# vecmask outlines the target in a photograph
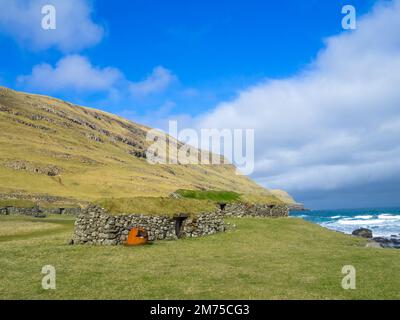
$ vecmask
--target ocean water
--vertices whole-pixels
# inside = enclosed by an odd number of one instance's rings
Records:
[[[400,236],[400,208],[371,208],[367,209],[350,209],[328,210],[295,211],[290,212],[290,216],[302,218],[306,220],[320,225],[326,228],[350,234],[356,229],[361,228],[361,227],[371,229],[374,237],[389,237],[393,235]]]

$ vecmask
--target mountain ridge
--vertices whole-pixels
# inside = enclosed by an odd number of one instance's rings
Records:
[[[152,165],[147,162],[145,152],[149,143],[146,139],[146,134],[151,128],[101,110],[80,106],[49,96],[19,92],[5,87],[0,87],[0,129],[2,133],[0,140],[0,195],[11,195],[47,197],[71,199],[79,201],[90,201],[106,197],[159,196],[166,196],[178,189],[221,190],[228,190],[246,194],[254,194],[267,199],[280,201],[272,192],[257,184],[248,177],[236,175],[234,166],[230,164],[212,165],[175,165],[169,164]],[[169,141],[178,146],[182,143],[169,136]],[[208,151],[199,151],[203,154]]]

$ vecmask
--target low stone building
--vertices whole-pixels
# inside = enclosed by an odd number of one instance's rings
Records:
[[[173,240],[185,237],[196,237],[213,234],[226,231],[230,226],[224,221],[224,217],[243,217],[247,216],[260,217],[287,217],[289,213],[288,207],[284,205],[262,205],[238,203],[231,203],[227,204],[220,204],[220,209],[213,212],[197,214],[192,216],[182,215],[171,216],[135,214],[113,216],[108,213],[104,209],[97,206],[89,206],[78,215],[75,224],[75,230],[72,238],[71,243],[76,244],[116,245],[125,243],[129,233],[132,228],[142,228],[147,231],[149,241],[162,240]]]
[[[75,229],[72,240],[73,244],[117,245],[126,243],[129,232],[132,228],[144,228],[147,232],[149,241],[160,240],[173,240],[184,237],[195,237],[227,231],[227,227],[220,212],[198,214],[194,216],[178,215],[173,217],[167,216],[159,216],[134,214],[113,216],[109,214],[102,208],[95,206],[88,206],[77,218],[75,222]]]

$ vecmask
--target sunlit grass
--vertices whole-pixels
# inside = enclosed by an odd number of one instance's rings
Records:
[[[399,272],[400,254],[399,250],[364,248],[366,240],[327,230],[303,220],[287,218],[273,219],[251,218],[229,219],[238,226],[235,231],[194,239],[184,239],[176,241],[162,241],[142,247],[131,247],[71,246],[67,244],[73,230],[73,221],[52,217],[40,221],[58,222],[64,227],[54,232],[43,230],[41,234],[27,235],[24,230],[18,238],[6,239],[0,236],[0,299],[199,299],[400,299],[400,278],[396,276]],[[44,291],[41,287],[41,267],[47,264],[53,265],[57,272],[57,290]],[[351,264],[357,270],[357,290],[345,290],[340,286],[343,276],[341,272],[342,266]],[[16,226],[23,220],[32,218],[20,218],[14,221]],[[0,216],[0,224],[7,219]]]

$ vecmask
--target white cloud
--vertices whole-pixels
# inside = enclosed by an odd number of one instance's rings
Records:
[[[0,3],[0,32],[6,33],[15,38],[18,43],[36,50],[41,50],[54,47],[64,52],[76,52],[80,50],[94,45],[101,41],[104,31],[102,27],[92,21],[91,17],[92,9],[88,0],[53,0],[49,2],[48,0],[2,0]],[[41,23],[43,16],[41,12],[42,6],[52,4],[56,9],[56,30],[44,30]]]
[[[79,55],[70,55],[60,59],[54,67],[45,63],[37,65],[33,67],[32,74],[18,77],[18,84],[25,88],[37,90],[51,93],[69,90],[90,92],[107,91],[111,91],[123,77],[122,73],[118,69],[109,67],[105,68],[94,67],[87,58]]]
[[[176,76],[169,70],[161,66],[157,66],[159,67],[154,68],[151,74],[144,80],[140,82],[131,83],[130,87],[131,93],[135,96],[145,96],[150,95],[156,93],[160,93],[164,91],[172,84],[177,81]]]
[[[256,172],[254,176],[267,187],[286,189],[290,191],[335,190],[346,188],[357,188],[376,183],[389,183],[400,177],[400,145],[398,140],[400,131],[400,1],[379,3],[370,14],[358,19],[357,30],[341,34],[327,39],[325,49],[320,52],[316,60],[303,72],[291,78],[265,81],[240,93],[236,99],[219,104],[213,111],[198,118],[197,123],[198,128],[254,128],[256,137]]]
[[[172,72],[160,66],[155,68],[149,77],[144,81],[135,83],[127,80],[125,76],[119,69],[112,67],[102,67],[94,66],[87,57],[80,55],[67,55],[59,60],[54,66],[47,63],[38,64],[32,68],[31,74],[27,75],[22,75],[17,78],[17,83],[20,88],[46,93],[74,92],[83,93],[109,93],[106,101],[123,99],[128,102],[131,101],[130,94],[134,93],[136,97],[140,96],[143,97],[148,95],[165,91],[177,78]],[[176,105],[168,99],[161,108],[164,114]]]

